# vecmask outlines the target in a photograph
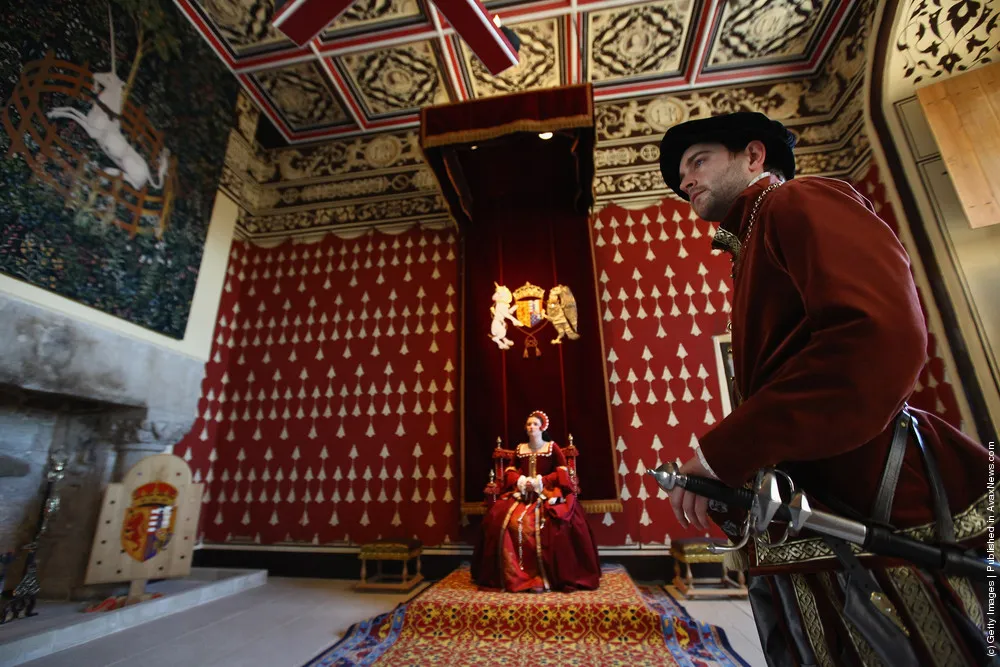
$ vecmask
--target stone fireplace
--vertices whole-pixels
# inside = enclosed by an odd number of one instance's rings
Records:
[[[57,486],[61,504],[38,548],[39,574],[44,599],[72,599],[88,594],[82,586],[103,492],[108,483],[118,481],[133,464],[148,455],[167,451],[188,432],[195,418],[204,370],[203,361],[57,313],[0,293],[0,552],[15,551],[18,560],[8,571],[5,588],[9,590],[18,584],[23,567],[22,547],[34,537],[43,502],[49,457],[54,454],[67,460],[65,476]]]

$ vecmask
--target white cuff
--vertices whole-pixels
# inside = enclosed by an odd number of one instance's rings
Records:
[[[695,451],[698,458],[703,467],[707,470],[710,475],[718,480],[718,477],[712,469],[705,457],[700,447],[696,447]]]

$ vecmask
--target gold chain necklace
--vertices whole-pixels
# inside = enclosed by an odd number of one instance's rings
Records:
[[[735,242],[732,253],[733,259],[732,277],[735,284],[738,269],[742,266],[742,260],[749,243],[752,231],[757,220],[759,209],[764,199],[768,194],[782,185],[783,181],[770,185],[761,192],[755,201],[751,213],[749,223],[742,239],[735,237]],[[738,383],[734,377],[734,388],[737,394],[737,400],[742,403],[742,398],[738,387]],[[732,320],[730,316],[727,325],[727,330],[731,335],[732,331]],[[734,375],[735,377],[735,355],[734,357]]]
[[[735,280],[738,268],[742,265],[742,260],[751,239],[751,235],[758,216],[759,209],[765,197],[771,192],[781,186],[784,182],[778,182],[770,185],[761,192],[757,198],[752,209],[747,229],[737,246],[733,261],[733,279]]]

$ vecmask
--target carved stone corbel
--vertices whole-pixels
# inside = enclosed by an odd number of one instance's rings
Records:
[[[117,453],[112,480],[116,482],[120,481],[128,470],[140,460],[150,455],[163,453],[182,439],[189,432],[194,420],[174,421],[160,418],[149,419],[144,415],[135,415],[112,421],[109,426],[110,441],[114,444]]]

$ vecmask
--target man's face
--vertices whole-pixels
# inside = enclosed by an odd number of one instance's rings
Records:
[[[681,189],[687,195],[696,214],[704,220],[717,222],[722,220],[735,200],[753,178],[749,165],[750,160],[745,151],[733,155],[723,144],[707,143],[698,143],[688,148],[682,156],[679,170]]]

